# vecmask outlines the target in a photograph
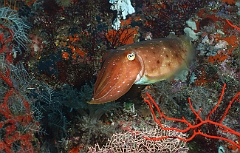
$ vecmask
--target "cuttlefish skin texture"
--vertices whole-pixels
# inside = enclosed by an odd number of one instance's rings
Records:
[[[117,99],[126,93],[130,89],[133,84],[149,84],[153,83],[170,78],[177,74],[181,70],[188,67],[192,57],[193,53],[193,49],[191,43],[188,39],[184,37],[169,38],[155,39],[136,43],[120,47],[115,50],[112,50],[106,57],[103,62],[102,68],[98,74],[96,82],[94,86],[94,94],[92,100],[88,103],[93,104],[100,104],[113,101]]]

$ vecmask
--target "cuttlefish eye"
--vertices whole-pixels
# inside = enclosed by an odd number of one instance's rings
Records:
[[[128,61],[129,60],[131,61],[135,59],[135,53],[132,52],[132,53],[127,54]]]

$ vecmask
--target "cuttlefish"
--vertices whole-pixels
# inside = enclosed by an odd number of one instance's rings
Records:
[[[168,37],[164,38],[138,42],[133,44],[123,46],[113,50],[109,51],[103,60],[103,65],[99,73],[98,73],[96,82],[94,86],[94,94],[92,100],[88,103],[93,104],[101,104],[109,102],[116,100],[129,91],[133,84],[150,84],[173,77],[177,74],[182,70],[188,67],[193,56],[193,47],[190,41],[187,37],[183,36],[178,37]]]

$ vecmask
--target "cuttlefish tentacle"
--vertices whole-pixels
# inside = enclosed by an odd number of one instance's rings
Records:
[[[132,44],[120,47],[108,54],[107,58],[104,61],[102,68],[97,76],[97,80],[94,87],[94,94],[93,99],[88,103],[93,104],[100,104],[116,100],[123,95],[130,89],[133,84],[149,84],[166,79],[170,78],[177,74],[182,70],[188,67],[191,60],[193,56],[194,51],[190,41],[185,37],[181,37],[154,39],[149,41],[145,41]]]

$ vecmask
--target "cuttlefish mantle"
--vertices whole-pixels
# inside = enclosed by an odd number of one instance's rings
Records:
[[[194,52],[191,42],[184,36],[179,37],[156,39],[136,43],[120,47],[115,50],[111,50],[105,57],[103,60],[103,66],[98,74],[96,82],[94,86],[94,94],[92,100],[88,103],[93,104],[100,104],[113,101],[119,98],[127,92],[131,88],[133,84],[150,84],[173,77],[182,70],[188,68]]]

